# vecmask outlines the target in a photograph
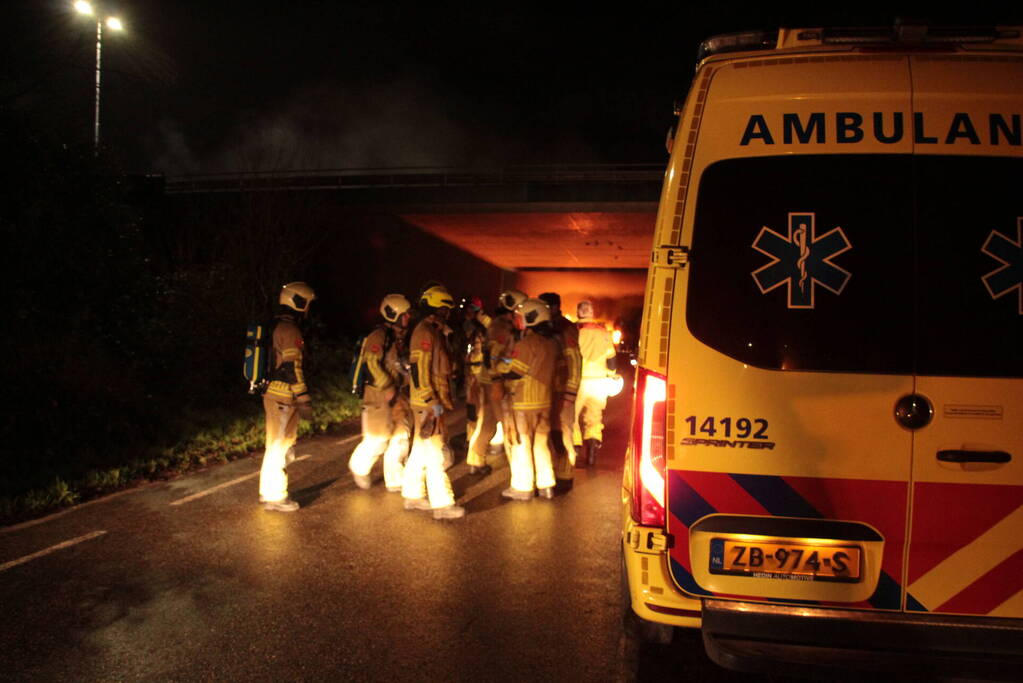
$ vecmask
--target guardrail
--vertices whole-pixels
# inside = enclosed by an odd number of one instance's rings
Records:
[[[303,170],[170,176],[165,179],[165,193],[191,193],[293,190],[330,190],[426,187],[470,187],[524,184],[579,184],[600,183],[621,184],[659,182],[663,177],[666,164],[619,164],[615,165],[580,165],[516,166],[499,169],[417,168]]]

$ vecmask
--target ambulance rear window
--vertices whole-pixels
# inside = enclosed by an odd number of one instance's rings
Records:
[[[1023,204],[1012,186],[1023,170],[1020,159],[891,155],[811,155],[724,160],[707,168],[700,179],[692,243],[686,321],[695,338],[742,363],[769,369],[839,372],[1023,377],[1023,321],[1020,249]]]
[[[728,160],[711,165],[701,176],[696,210],[687,305],[687,323],[698,340],[746,364],[771,369],[895,373],[912,373],[913,324],[911,314],[913,291],[911,160],[907,156],[835,155],[802,155]]]
[[[1004,377],[1023,377],[1023,222],[1023,159],[950,156],[917,156],[919,275],[919,334],[918,373],[924,375]]]

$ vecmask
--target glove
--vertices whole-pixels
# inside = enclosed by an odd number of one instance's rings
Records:
[[[444,408],[440,403],[435,403],[432,407],[432,411],[434,416],[439,418],[444,412]]]
[[[311,421],[313,417],[313,407],[311,401],[304,401],[296,404],[296,409],[300,419]]]

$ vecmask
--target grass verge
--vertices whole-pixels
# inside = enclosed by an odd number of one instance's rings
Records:
[[[201,419],[183,420],[194,427],[187,431],[189,436],[175,445],[149,448],[141,457],[128,459],[120,466],[88,470],[84,474],[56,476],[49,485],[32,488],[19,494],[0,497],[0,525],[6,525],[30,519],[148,481],[165,480],[187,472],[245,457],[264,446],[265,437],[262,404],[257,396],[250,401],[203,415]],[[354,423],[360,414],[360,400],[339,384],[334,384],[313,392],[314,406],[313,420],[300,422],[299,436],[331,432]]]

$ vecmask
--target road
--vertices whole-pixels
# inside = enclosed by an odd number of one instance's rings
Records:
[[[624,395],[610,401],[605,451],[595,468],[577,468],[575,488],[551,501],[511,502],[499,497],[510,476],[502,456],[488,477],[469,475],[463,454],[449,472],[455,492],[469,513],[463,520],[435,521],[428,513],[404,511],[400,495],[387,493],[379,482],[368,492],[355,487],[345,467],[357,436],[322,436],[300,440],[291,473],[291,491],[303,508],[292,514],[266,512],[256,503],[259,455],[106,498],[30,523],[0,530],[0,597],[4,609],[0,639],[0,680],[510,680],[633,681],[690,675],[702,680],[739,680],[739,675],[718,669],[704,656],[697,634],[679,634],[672,646],[639,646],[622,636],[619,591],[619,492],[629,399]]]

